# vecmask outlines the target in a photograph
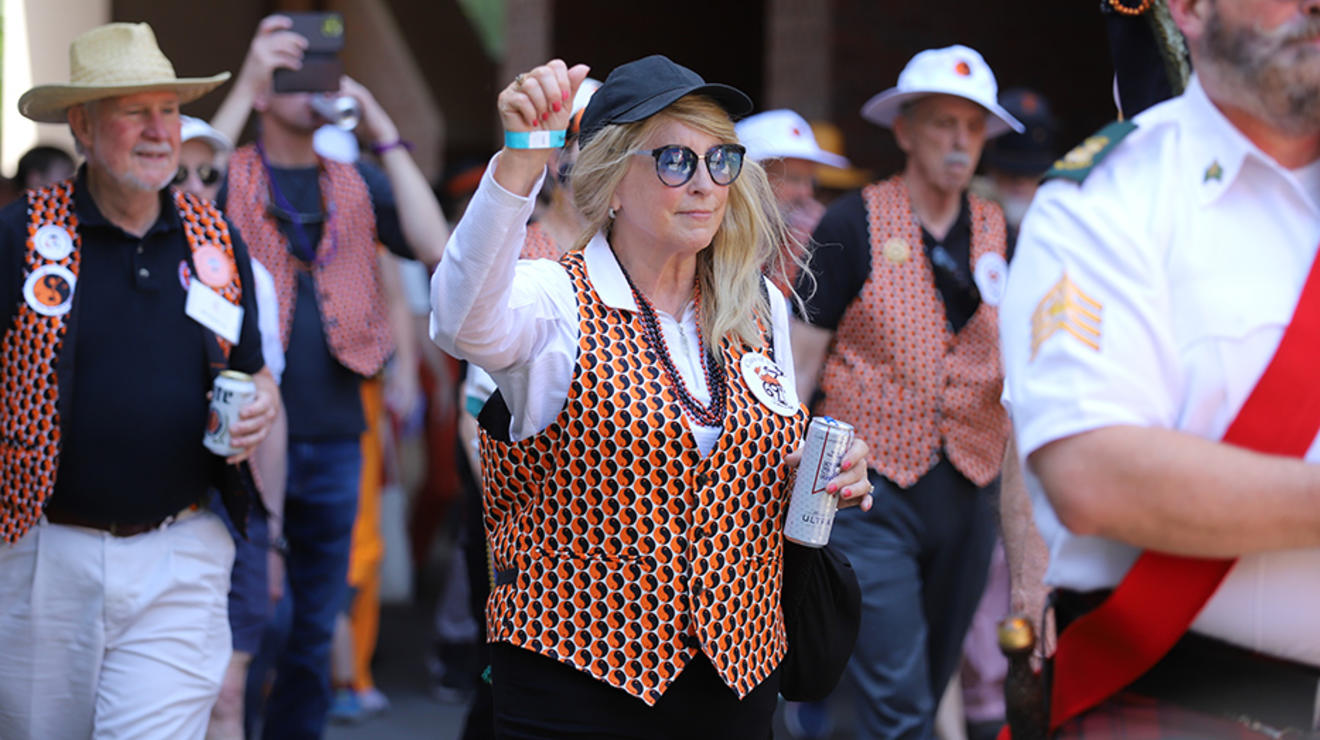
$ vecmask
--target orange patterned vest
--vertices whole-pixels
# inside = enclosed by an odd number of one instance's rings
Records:
[[[728,389],[724,430],[713,452],[702,458],[671,385],[644,334],[640,315],[607,307],[589,282],[582,253],[574,251],[561,260],[576,288],[580,320],[578,365],[563,411],[545,431],[512,445],[481,434],[487,530],[497,580],[487,604],[488,640],[508,642],[562,662],[654,705],[700,648],[728,686],[744,697],[776,668],[787,650],[780,605],[782,533],[791,473],[782,458],[800,443],[808,421],[804,406],[794,417],[775,415],[755,398],[737,369],[747,347],[728,344],[721,349]]]
[[[67,329],[66,320],[74,299],[81,251],[81,240],[73,203],[74,179],[27,193],[29,208],[28,238],[25,252],[24,297],[0,346],[0,380],[3,384],[4,400],[0,405],[0,539],[15,544],[38,520],[55,485],[61,441],[61,423],[58,406],[60,388],[56,370]],[[175,191],[174,199],[192,254],[206,246],[216,247],[229,262],[229,283],[216,291],[234,304],[240,304],[242,291],[227,224],[212,203]],[[72,241],[72,250],[60,259],[49,259],[36,244],[45,226],[64,230]],[[226,341],[215,336],[225,357],[230,348]]]
[[[326,341],[334,357],[345,367],[366,378],[378,373],[393,350],[393,338],[379,281],[374,213],[368,187],[353,165],[322,159],[320,163],[320,190],[328,215],[316,253],[317,259],[311,268]],[[296,299],[296,271],[308,269],[308,265],[293,255],[273,216],[268,212],[269,194],[268,181],[254,144],[237,149],[229,161],[227,214],[240,231],[253,257],[262,263],[273,275],[279,303],[281,340],[287,350]]]
[[[1001,470],[1009,426],[1006,412],[1000,403],[1003,375],[998,343],[997,308],[983,301],[968,323],[955,335],[950,328],[901,175],[863,188],[870,237],[871,271],[859,295],[844,314],[822,372],[821,387],[825,397],[820,412],[850,421],[871,447],[870,466],[904,489],[912,485],[936,464],[941,447],[952,464],[977,486],[989,485]],[[1003,214],[993,202],[968,194],[971,211],[971,265],[988,252],[1004,255],[1006,242]]]

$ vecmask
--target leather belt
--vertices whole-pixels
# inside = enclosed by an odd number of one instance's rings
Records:
[[[94,521],[67,512],[51,511],[44,515],[49,523],[67,526],[75,526],[103,531],[117,537],[131,537],[164,527],[191,516],[200,510],[200,504],[193,504],[175,513],[152,522],[142,523],[126,523]]]
[[[1320,667],[1299,663],[1262,654],[1189,631],[1164,658],[1127,688],[1131,692],[1207,714],[1252,720],[1273,728],[1300,728],[1304,734],[1314,724],[1320,699]],[[1053,606],[1060,631],[1083,614],[1097,606],[1110,591],[1078,592],[1059,590],[1053,594]]]

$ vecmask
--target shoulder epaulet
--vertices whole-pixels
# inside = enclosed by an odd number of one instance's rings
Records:
[[[1127,136],[1137,128],[1137,124],[1129,120],[1111,122],[1056,161],[1050,170],[1045,173],[1044,179],[1063,178],[1080,183],[1084,181],[1096,164],[1100,162]]]

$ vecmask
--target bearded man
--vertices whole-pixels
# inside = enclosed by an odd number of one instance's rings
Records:
[[[1044,581],[1053,588],[1059,637],[1053,658],[1048,730],[1060,736],[1315,737],[1320,669],[1320,534],[1320,387],[1312,379],[1320,340],[1320,274],[1315,269],[1320,230],[1320,2],[1264,0],[1169,0],[1169,10],[1187,40],[1195,72],[1183,94],[1105,129],[1056,163],[1026,216],[1000,319],[1013,420],[1036,523],[1051,554]]]
[[[206,201],[167,188],[179,168],[180,106],[225,82],[227,73],[204,79],[178,79],[146,24],[115,23],[76,37],[70,48],[71,84],[36,86],[18,104],[25,117],[44,122],[67,122],[87,160],[74,178],[37,190],[0,212],[0,376],[4,388],[0,414],[0,734],[5,738],[202,738],[231,652],[226,604],[235,545],[225,525],[206,505],[212,488],[225,493],[232,520],[242,523],[251,494],[237,467],[266,435],[277,410],[278,390],[262,359],[249,257],[235,229]],[[203,447],[212,378],[224,368],[252,374],[257,394],[229,430],[239,453],[224,461]]]

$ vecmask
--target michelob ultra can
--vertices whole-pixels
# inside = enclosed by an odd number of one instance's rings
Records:
[[[815,417],[811,421],[808,429],[801,462],[797,472],[785,526],[785,538],[801,545],[818,548],[827,545],[838,505],[838,496],[827,492],[826,487],[831,479],[838,474],[843,459],[853,440],[854,429],[851,425],[826,417]]]
[[[238,421],[240,410],[251,402],[255,395],[255,385],[250,375],[234,370],[224,370],[215,378],[203,443],[212,452],[223,457],[227,457],[239,453],[240,449],[232,446],[230,442],[232,425]]]

